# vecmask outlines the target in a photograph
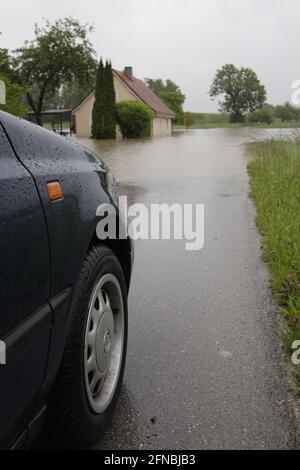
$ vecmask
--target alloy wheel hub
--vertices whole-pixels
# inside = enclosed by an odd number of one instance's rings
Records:
[[[114,334],[114,324],[113,315],[111,311],[107,311],[103,313],[103,314],[98,326],[96,338],[96,358],[98,367],[101,374],[105,373],[109,367],[111,357],[112,345]]]
[[[113,398],[117,385],[122,363],[124,336],[124,309],[121,289],[118,281],[116,277],[110,273],[104,275],[94,287],[89,304],[88,316],[86,325],[84,355],[84,365],[85,383],[88,401],[93,410],[97,413],[101,413],[105,411]]]

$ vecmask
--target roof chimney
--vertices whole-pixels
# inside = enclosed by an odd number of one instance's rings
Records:
[[[133,79],[133,68],[131,66],[127,66],[124,68],[124,72],[127,77],[131,80]]]

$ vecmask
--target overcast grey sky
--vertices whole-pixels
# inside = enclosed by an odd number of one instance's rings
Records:
[[[151,77],[171,78],[179,84],[186,95],[185,110],[208,112],[217,111],[217,105],[211,101],[207,93],[216,69],[226,63],[252,67],[267,88],[269,102],[275,104],[291,99],[291,83],[300,77],[300,0],[98,0],[0,0],[0,30],[3,34],[0,38],[0,47],[15,48],[23,44],[24,40],[33,38],[34,23],[41,23],[43,17],[52,20],[70,15],[85,23],[93,23],[96,29],[91,38],[98,55],[111,59],[115,68],[121,68],[125,65],[132,65],[136,76],[140,78]]]

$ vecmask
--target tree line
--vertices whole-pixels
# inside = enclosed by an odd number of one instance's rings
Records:
[[[29,107],[33,112],[37,123],[42,125],[41,113],[49,101],[58,98],[63,85],[68,86],[75,83],[84,90],[93,88],[97,63],[94,49],[87,35],[93,30],[88,25],[82,25],[76,20],[72,18],[59,19],[53,23],[46,21],[43,27],[35,26],[34,37],[33,41],[26,41],[24,45],[10,53],[7,49],[1,49],[0,54],[2,59],[0,63],[0,73],[8,87],[23,90],[22,106]],[[8,95],[8,106],[11,104]]]
[[[229,115],[230,121],[234,123],[241,123],[247,121],[254,123],[262,123],[271,124],[275,118],[279,119],[283,122],[296,121],[300,121],[300,109],[287,102],[283,105],[274,106],[267,103],[267,95],[265,87],[260,81],[254,71],[249,68],[238,68],[232,64],[227,64],[217,71],[212,83],[209,93],[212,99],[219,98],[219,102],[220,112]]]
[[[11,52],[0,47],[0,80],[5,81],[7,93],[7,103],[0,108],[20,116],[25,116],[28,109],[31,109],[37,124],[42,125],[42,111],[46,109],[72,109],[96,86],[96,101],[93,113],[93,135],[103,138],[107,135],[114,136],[113,124],[118,121],[123,125],[125,135],[131,135],[133,131],[124,122],[130,116],[139,128],[139,120],[148,122],[145,109],[142,111],[132,104],[120,106],[114,104],[115,98],[113,87],[111,63],[97,62],[96,53],[88,36],[93,30],[92,26],[82,24],[73,18],[69,17],[52,22],[45,20],[44,26],[35,25],[34,40],[24,42],[23,46]],[[217,70],[209,91],[212,100],[218,99],[220,112],[228,116],[232,122],[242,122],[247,119],[254,123],[264,122],[271,123],[275,117],[283,121],[300,120],[300,111],[289,103],[275,107],[267,104],[267,95],[265,87],[260,81],[254,71],[249,68],[239,68],[230,63]],[[185,96],[178,85],[170,79],[164,81],[160,78],[155,79],[147,77],[145,82],[175,114],[175,124],[184,124],[189,128],[193,123],[193,114],[183,112]],[[95,120],[102,110],[102,123]]]
[[[42,111],[46,109],[72,109],[91,91],[107,72],[105,65],[97,62],[96,53],[88,36],[93,30],[92,26],[82,24],[73,18],[69,17],[52,22],[46,20],[44,26],[35,25],[34,40],[26,41],[23,46],[11,52],[4,48],[0,48],[0,80],[5,81],[7,92],[7,103],[0,108],[15,114],[24,117],[29,108],[33,113],[35,122],[43,126]],[[164,82],[160,80],[147,79],[150,85],[161,98],[176,114],[176,121],[181,122],[183,118],[183,105],[185,97],[178,86],[170,80]],[[104,92],[114,97],[111,85],[107,80],[102,82],[109,87]],[[103,105],[97,100],[98,114],[101,106],[113,106],[106,101]],[[107,121],[108,117],[106,108],[105,126],[112,128],[112,124]],[[95,124],[94,134],[99,135],[96,124]],[[105,136],[106,130],[101,130],[100,135]],[[114,111],[109,119],[114,119]],[[109,132],[110,136],[114,132]]]

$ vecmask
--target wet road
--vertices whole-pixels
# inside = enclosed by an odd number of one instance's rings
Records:
[[[218,129],[193,131],[151,141],[111,142],[80,141],[93,149],[97,147],[121,184],[122,192],[128,195],[131,202],[205,203],[205,246],[201,252],[186,252],[182,241],[138,241],[135,245],[135,264],[129,301],[130,321],[128,356],[124,388],[117,414],[111,427],[95,448],[114,449],[220,449],[289,448],[295,445],[293,416],[289,404],[288,384],[285,376],[276,328],[276,312],[267,289],[268,276],[265,267],[260,260],[260,240],[254,223],[255,213],[248,195],[248,181],[242,143],[254,138],[266,136],[266,131],[249,129]]]

